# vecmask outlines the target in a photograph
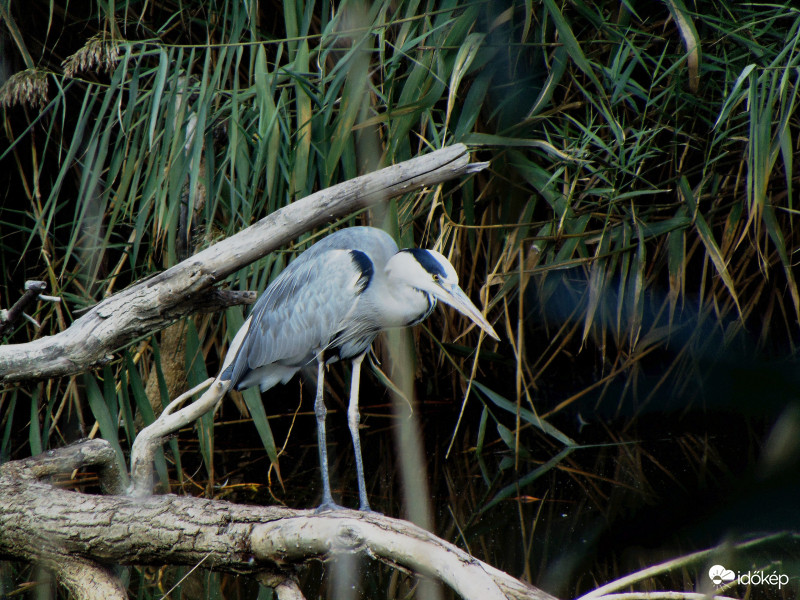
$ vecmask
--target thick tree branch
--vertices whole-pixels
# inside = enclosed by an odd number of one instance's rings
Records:
[[[320,191],[271,214],[247,229],[210,247],[152,278],[132,286],[100,302],[63,332],[22,344],[0,346],[0,382],[10,382],[75,374],[108,360],[109,355],[136,338],[160,330],[176,320],[197,310],[198,299],[214,285],[236,271],[287,243],[302,233],[336,218],[387,199],[422,187],[434,185],[486,167],[485,163],[470,164],[466,145],[456,144]]]
[[[483,600],[503,600],[508,597],[502,587],[502,582],[494,578],[486,565],[456,547],[411,523],[376,514],[344,510],[338,510],[314,515],[311,519],[306,513],[254,527],[251,545],[257,555],[277,556],[283,561],[303,560],[314,555],[324,555],[345,552],[365,552],[370,555],[383,558],[446,583],[463,598],[479,598]]]
[[[0,477],[21,480],[43,480],[54,475],[72,471],[89,466],[99,467],[99,478],[102,491],[107,494],[119,494],[124,492],[124,478],[120,472],[115,452],[106,440],[96,439],[94,440],[85,440],[54,450],[50,450],[34,457],[10,462],[0,465]]]
[[[70,590],[71,596],[77,600],[127,600],[128,594],[120,579],[108,569],[87,560],[72,558],[64,558],[59,561],[48,565],[55,573],[59,582]]]
[[[498,598],[555,600],[542,591],[526,585],[476,559],[460,549],[407,522],[373,513],[340,510],[323,513],[274,507],[243,506],[222,501],[169,495],[140,497],[124,496],[99,496],[63,490],[29,477],[20,478],[15,475],[32,471],[29,460],[24,468],[5,465],[0,470],[0,554],[18,559],[39,561],[51,565],[72,559],[89,561],[94,577],[102,579],[102,565],[123,564],[168,564],[194,565],[202,561],[205,568],[244,573],[259,574],[344,552],[359,552],[434,577],[449,585],[464,598],[487,600]],[[103,440],[94,440],[90,445],[104,444]],[[51,472],[48,467],[36,472]]]

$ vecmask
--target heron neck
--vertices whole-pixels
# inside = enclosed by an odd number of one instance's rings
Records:
[[[396,281],[389,277],[382,277],[377,286],[384,288],[376,291],[382,299],[382,328],[405,327],[419,322],[429,315],[435,306],[435,300],[426,293],[402,281]]]

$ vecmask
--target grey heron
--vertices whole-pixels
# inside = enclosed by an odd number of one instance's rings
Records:
[[[316,360],[318,372],[315,406],[323,494],[319,510],[336,508],[330,489],[325,425],[326,411],[323,395],[325,365],[338,360],[351,360],[352,368],[348,423],[354,447],[358,482],[360,510],[369,510],[360,444],[358,401],[361,364],[376,336],[385,329],[412,326],[424,320],[440,301],[453,307],[468,317],[495,339],[499,339],[493,328],[460,288],[456,271],[444,256],[436,251],[412,248],[400,250],[388,233],[372,227],[349,227],[329,235],[307,249],[279,274],[256,302],[251,313],[233,339],[218,377],[239,390],[259,385],[262,393],[278,383],[286,383],[300,369]]]

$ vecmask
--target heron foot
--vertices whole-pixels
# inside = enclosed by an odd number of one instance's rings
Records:
[[[315,509],[315,513],[320,513],[332,511],[337,510],[343,510],[346,508],[337,504],[331,500],[327,500],[329,501],[324,501]]]

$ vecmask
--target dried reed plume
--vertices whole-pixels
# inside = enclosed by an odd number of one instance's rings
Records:
[[[101,35],[97,35],[90,38],[83,47],[63,61],[62,66],[64,73],[67,77],[74,77],[79,71],[110,71],[116,64],[119,58],[119,43],[109,40]]]
[[[6,108],[18,104],[28,105],[43,108],[47,103],[48,82],[47,84],[47,72],[33,68],[13,74],[0,88],[0,106]]]

